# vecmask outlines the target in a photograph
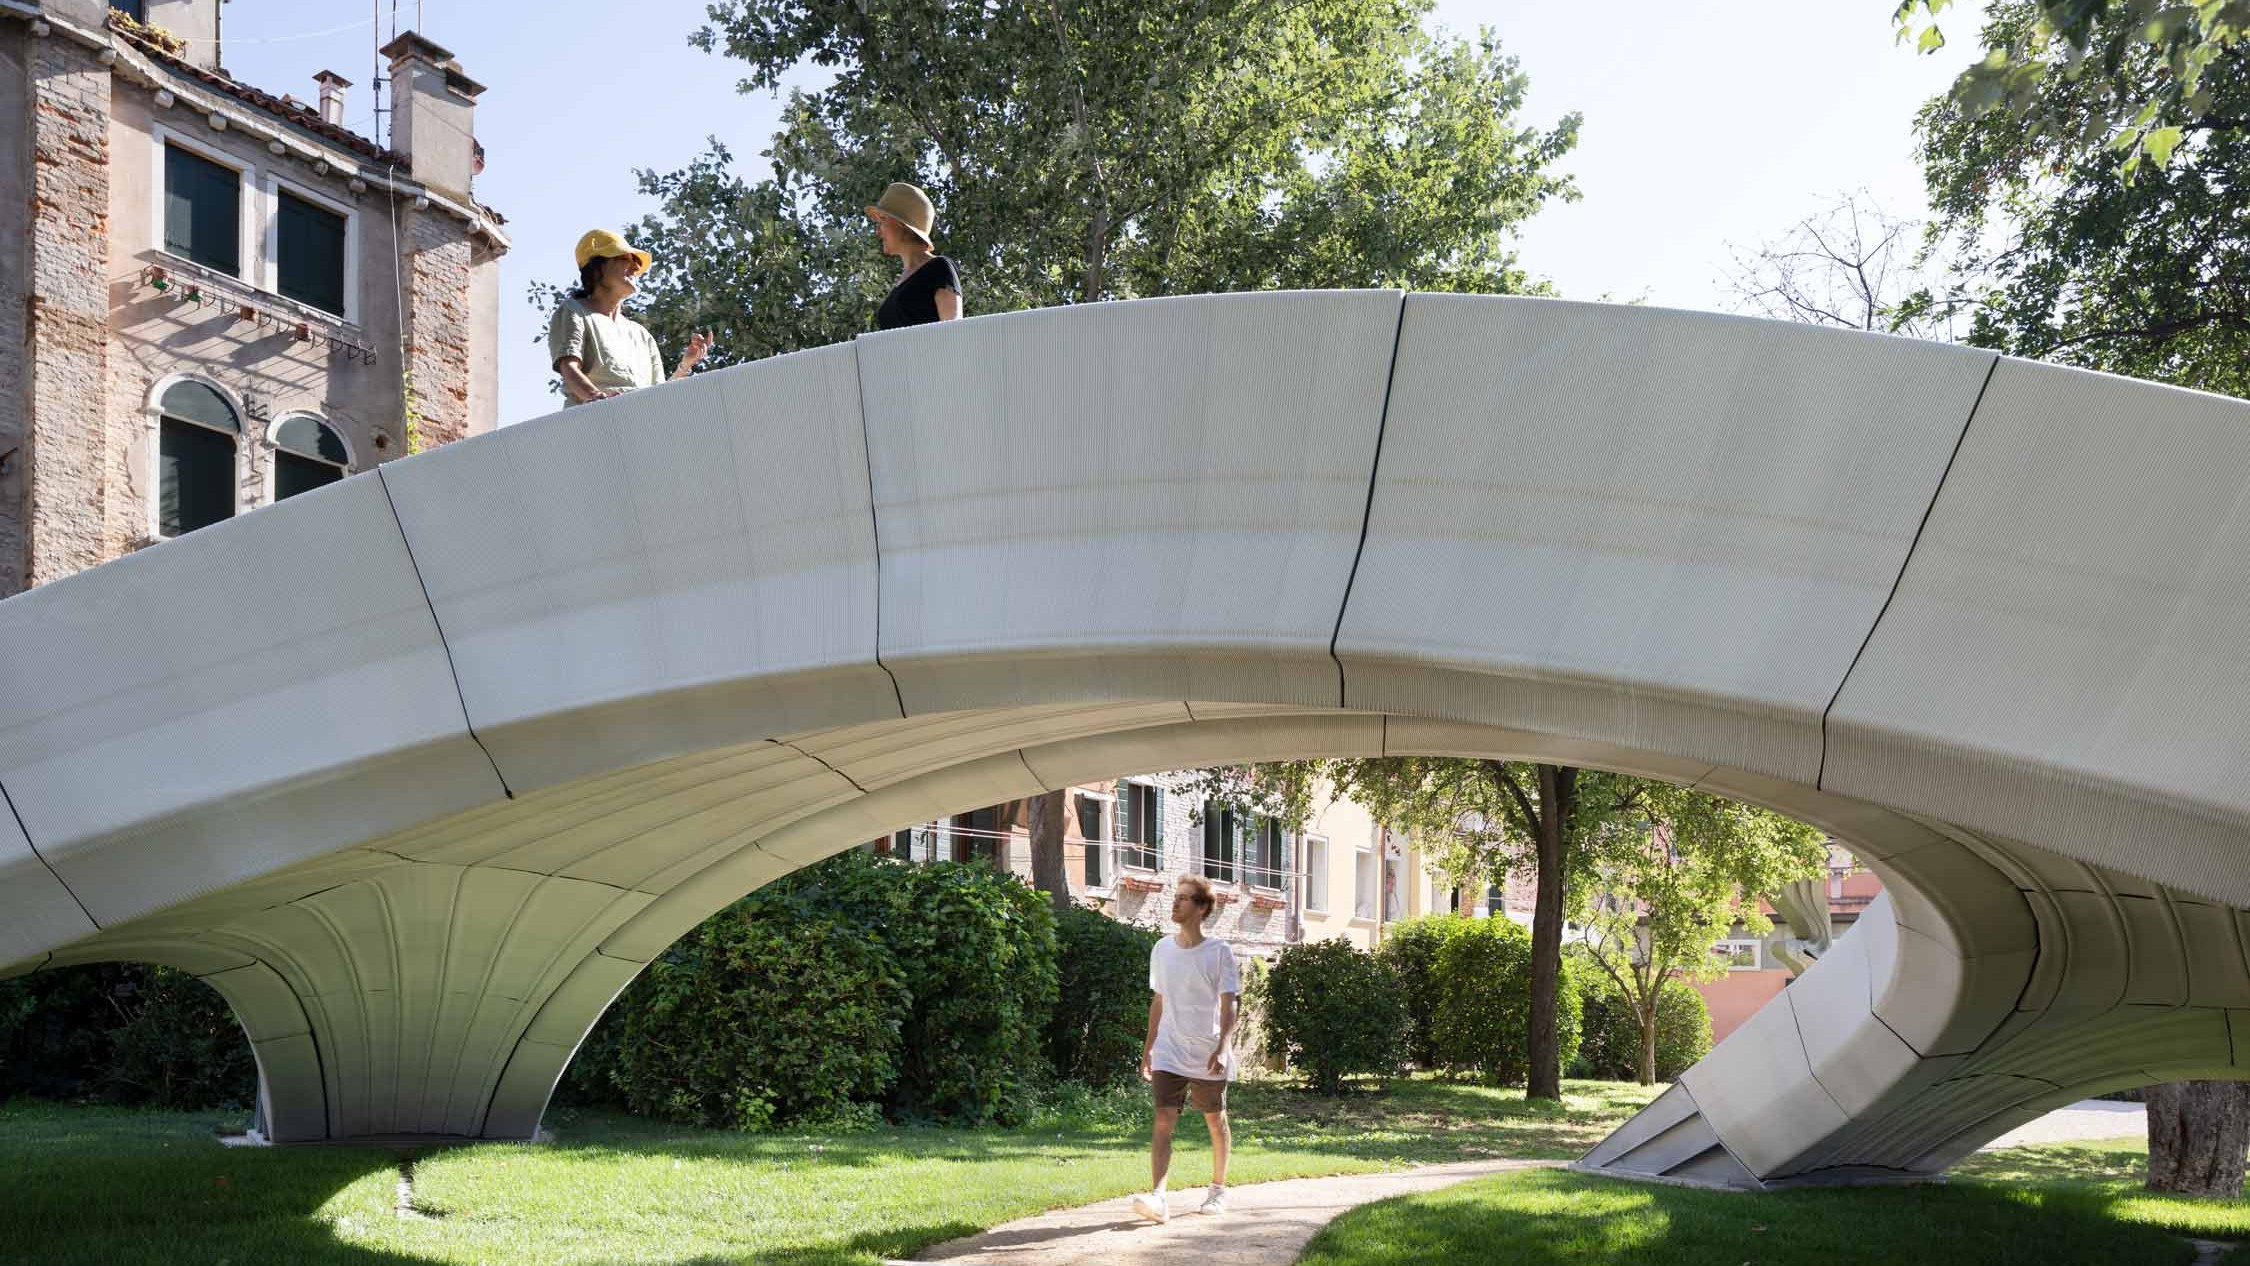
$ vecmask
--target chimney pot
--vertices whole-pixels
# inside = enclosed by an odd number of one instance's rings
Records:
[[[338,127],[344,126],[344,118],[346,110],[346,91],[352,83],[331,70],[323,70],[314,76],[318,89],[319,111],[323,122]]]

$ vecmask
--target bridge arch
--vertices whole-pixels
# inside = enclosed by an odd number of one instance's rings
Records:
[[[785,869],[910,821],[1081,779],[1244,756],[1429,750],[1551,757],[1689,781],[1830,825],[1893,881],[1890,903],[1587,1163],[1745,1184],[1931,1170],[2054,1097],[2097,1084],[2234,1070],[2232,1033],[2250,1017],[2245,850],[2250,405],[1957,349],[1696,314],[1532,300],[1347,292],[1169,299],[1003,316],[863,338],[585,407],[394,463],[0,604],[0,959],[22,968],[116,956],[191,963],[246,1014],[278,1138],[528,1134],[570,1049],[638,965],[706,913]]]

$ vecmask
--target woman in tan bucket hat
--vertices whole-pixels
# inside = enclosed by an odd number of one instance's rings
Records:
[[[959,277],[952,260],[935,252],[931,236],[934,225],[934,208],[926,192],[914,185],[902,182],[889,185],[879,200],[865,209],[880,234],[883,252],[902,259],[902,278],[881,304],[876,315],[877,328],[885,330],[960,318],[963,310]]]

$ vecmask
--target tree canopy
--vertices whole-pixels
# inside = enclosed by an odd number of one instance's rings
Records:
[[[865,329],[896,268],[879,255],[862,210],[894,179],[921,183],[939,206],[938,246],[959,265],[972,314],[1095,299],[1292,287],[1402,286],[1425,290],[1525,292],[1544,288],[1515,259],[1511,233],[1547,202],[1577,196],[1558,166],[1578,138],[1576,114],[1543,129],[1523,121],[1527,79],[1490,33],[1460,39],[1427,30],[1428,0],[1196,0],[1155,13],[1141,5],[1089,0],[995,6],[951,0],[882,4],[721,0],[694,41],[745,66],[744,91],[776,91],[791,69],[811,65],[834,76],[818,89],[792,92],[770,149],[771,175],[747,180],[720,140],[682,171],[639,174],[661,208],[633,229],[657,260],[643,281],[644,320],[669,344],[697,327],[718,331],[714,366],[840,340]]]

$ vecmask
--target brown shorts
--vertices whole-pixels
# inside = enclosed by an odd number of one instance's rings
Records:
[[[1226,1111],[1227,1082],[1224,1078],[1196,1079],[1161,1070],[1153,1070],[1152,1075],[1155,1103],[1158,1109],[1180,1109],[1191,1101],[1196,1111],[1207,1114]]]

